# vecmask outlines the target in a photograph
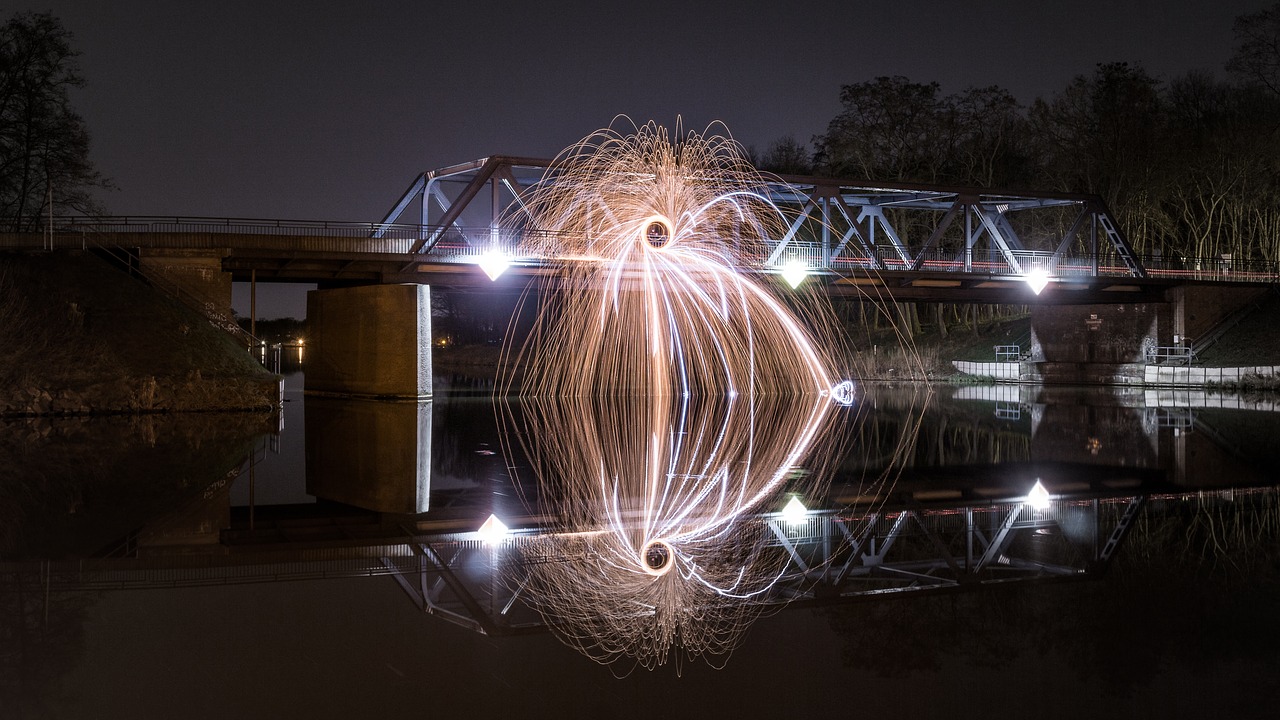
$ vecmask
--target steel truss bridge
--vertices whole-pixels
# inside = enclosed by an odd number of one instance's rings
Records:
[[[1127,489],[1106,488],[1120,480],[1103,482],[1094,489],[1053,497],[1047,507],[1036,508],[1025,497],[962,502],[894,499],[891,504],[814,511],[798,524],[769,512],[743,520],[765,526],[769,551],[785,556],[787,572],[758,603],[763,607],[836,603],[917,593],[953,592],[1031,582],[1080,580],[1099,577],[1124,546],[1130,527],[1154,498],[1168,512],[1277,493],[1273,486],[1189,492],[1149,478]],[[510,518],[516,530],[496,546],[483,543],[474,531],[480,521],[405,519],[367,527],[338,520],[326,536],[316,519],[307,519],[284,538],[279,530],[268,531],[257,541],[223,531],[223,542],[196,552],[184,547],[173,554],[152,551],[135,556],[65,561],[0,563],[0,588],[39,587],[42,592],[128,590],[364,577],[391,576],[419,611],[488,635],[507,635],[546,631],[546,625],[521,578],[520,546],[550,532],[540,517]],[[574,562],[580,559],[565,554],[552,562]]]
[[[1095,195],[1011,192],[972,188],[862,182],[787,176],[765,185],[764,192],[794,219],[784,236],[770,240],[766,254],[749,260],[745,271],[774,275],[790,264],[800,264],[832,294],[870,295],[903,300],[1070,303],[1161,301],[1166,288],[1191,282],[1275,283],[1280,280],[1277,264],[1227,256],[1212,258],[1167,258],[1137,255],[1103,201]],[[545,177],[554,182],[547,160],[497,156],[419,174],[380,223],[357,223],[168,217],[57,217],[43,232],[0,234],[0,247],[96,247],[217,252],[224,270],[238,280],[318,282],[333,284],[423,282],[435,285],[490,287],[490,281],[476,265],[482,256],[497,252],[509,257],[515,283],[542,272],[549,260],[524,251],[540,232],[523,214],[523,198]],[[1033,295],[1023,280],[1034,271],[1044,271],[1052,281],[1041,296]]]

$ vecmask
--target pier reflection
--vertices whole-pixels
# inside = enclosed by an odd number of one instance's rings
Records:
[[[376,512],[407,515],[425,513],[430,509],[433,402],[408,402],[344,399],[317,396],[308,398],[305,416],[306,482],[307,492],[317,497]]]

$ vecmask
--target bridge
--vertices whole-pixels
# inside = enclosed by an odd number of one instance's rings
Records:
[[[757,257],[748,257],[742,271],[780,278],[798,272],[800,281],[832,295],[883,302],[918,301],[1029,305],[1038,328],[1029,355],[1064,368],[1077,363],[1142,363],[1144,348],[1181,348],[1187,338],[1202,338],[1280,283],[1280,265],[1228,254],[1210,258],[1138,255],[1099,196],[779,176],[762,190],[792,221]],[[344,326],[328,345],[351,343],[363,324],[386,322],[385,336],[401,336],[376,354],[419,346],[430,335],[428,287],[520,293],[534,276],[552,282],[561,258],[541,257],[529,249],[548,245],[523,204],[536,183],[556,179],[549,160],[496,156],[419,174],[378,223],[163,217],[53,217],[40,232],[0,234],[0,248],[85,248],[108,253],[158,286],[175,288],[217,324],[235,332],[230,310],[231,282],[307,282],[333,293],[344,288],[362,293],[307,310],[314,326]],[[429,358],[405,366],[415,390],[362,387],[358,394],[429,395]],[[499,277],[483,266],[496,258],[504,271]],[[364,370],[342,372],[364,374],[379,365],[366,357]],[[331,321],[317,320],[327,306]]]
[[[769,240],[766,255],[749,259],[744,271],[775,275],[798,267],[833,294],[897,300],[1058,304],[1162,301],[1166,289],[1189,283],[1274,283],[1280,280],[1280,264],[1229,256],[1206,258],[1138,256],[1104,202],[1096,195],[1026,192],[897,183],[873,183],[809,177],[780,177],[764,187],[769,199],[790,215],[791,225],[783,236]],[[219,267],[237,281],[307,282],[334,285],[406,282],[455,287],[489,286],[491,280],[477,267],[482,257],[498,254],[505,259],[514,282],[544,273],[549,262],[558,262],[526,251],[530,240],[543,234],[523,213],[522,198],[551,171],[549,160],[497,156],[419,174],[380,222],[338,222],[160,216],[58,217],[40,233],[0,234],[0,247],[114,247],[145,255],[168,252],[216,253]],[[1049,284],[1041,293],[1030,292],[1026,279],[1041,274]]]

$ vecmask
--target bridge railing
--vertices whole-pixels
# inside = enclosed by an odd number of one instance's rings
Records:
[[[479,256],[496,250],[534,264],[543,258],[538,254],[556,246],[558,237],[537,231],[389,223],[169,216],[54,217],[53,232],[0,233],[0,248],[83,247],[94,244],[90,237],[112,235],[114,244],[127,247],[158,247],[184,249],[239,247],[278,251],[408,255],[420,247],[418,254],[443,262],[470,262]],[[1133,275],[1128,266],[1112,252],[1100,250],[1098,257],[1088,254],[1059,254],[1042,250],[1020,250],[935,248],[922,252],[892,245],[876,245],[876,260],[847,245],[838,255],[820,243],[790,240],[769,271],[796,262],[813,271],[884,270],[1019,276],[1039,267],[1052,278]],[[1229,254],[1205,258],[1149,255],[1139,258],[1150,276],[1174,279],[1254,282],[1280,282],[1280,262],[1242,258]],[[747,257],[746,263],[764,267],[766,257]]]

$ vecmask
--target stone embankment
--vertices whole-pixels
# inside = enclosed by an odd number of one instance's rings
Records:
[[[89,253],[71,251],[52,253],[0,252],[0,417],[66,416],[268,409],[280,403],[280,383],[224,332],[212,325],[203,316]]]
[[[280,382],[268,379],[229,378],[205,379],[196,371],[184,379],[161,377],[130,378],[75,388],[47,389],[34,384],[0,389],[0,417],[78,416],[136,413],[226,411],[235,410],[267,410],[280,403]]]

